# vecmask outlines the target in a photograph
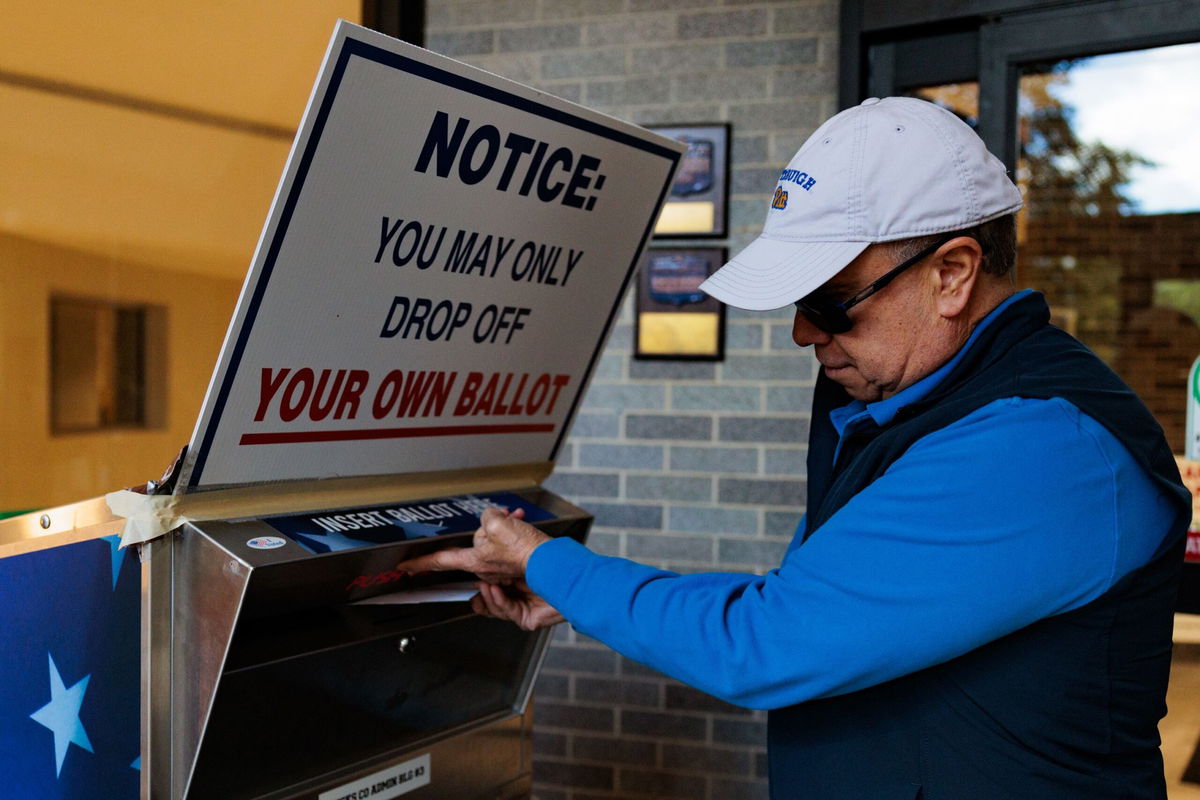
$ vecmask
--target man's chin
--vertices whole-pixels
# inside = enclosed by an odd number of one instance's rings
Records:
[[[842,386],[851,398],[868,403],[881,399],[880,394],[875,386],[863,380],[862,376],[851,366],[837,368],[823,367],[825,375]]]
[[[856,389],[861,390],[863,387],[863,382],[857,372],[851,366],[835,367],[824,366],[823,369],[825,376],[840,384],[853,396]]]

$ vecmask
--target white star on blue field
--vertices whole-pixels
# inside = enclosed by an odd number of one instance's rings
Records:
[[[328,552],[334,552],[379,544],[379,542],[352,538],[341,533],[324,531],[318,532],[308,530],[304,531],[287,531],[291,536],[310,548],[314,547],[321,553],[320,546],[324,546]],[[444,525],[433,525],[417,522],[407,522],[393,521],[392,525],[402,530],[407,538],[421,538],[433,536],[446,529]]]
[[[141,577],[136,554],[113,538],[88,540],[0,558],[0,607],[3,611],[0,666],[0,800],[64,800],[80,798],[103,800],[138,800],[141,773],[132,763],[140,752]]]
[[[309,534],[309,540],[318,542],[324,545],[331,552],[352,549],[366,546],[370,546],[376,543],[351,538],[339,533],[331,533]]]
[[[79,713],[91,674],[86,676],[69,688],[65,686],[52,657],[48,652],[51,701],[30,715],[30,717],[53,733],[56,762],[56,775],[60,775],[69,745],[74,744],[88,751],[94,751],[79,717]]]
[[[326,543],[331,551],[338,551],[377,544],[377,542],[360,540],[345,536],[339,533],[325,533],[319,541]],[[419,538],[433,536],[445,529],[444,525],[432,525],[416,522],[397,522],[391,523],[396,527],[400,528],[410,538]]]
[[[115,535],[100,538],[109,544],[112,573],[112,584],[115,591],[117,585],[121,567],[124,561],[124,553],[120,548],[121,536]]]
[[[442,524],[431,525],[419,522],[395,522],[394,524],[403,529],[407,536],[413,538],[420,538],[434,536],[447,528]]]

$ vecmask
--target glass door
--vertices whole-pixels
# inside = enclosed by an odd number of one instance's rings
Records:
[[[971,124],[1011,169],[1027,203],[1019,218],[1018,286],[1045,292],[1059,324],[1091,347],[1135,389],[1160,421],[1174,450],[1184,453],[1189,367],[1200,354],[1200,147],[1195,144],[1200,118],[1200,4],[1192,0],[1111,1],[1048,9],[1044,5],[997,16],[971,30],[938,31],[870,45],[868,87],[872,94],[907,94],[940,103]]]
[[[1059,325],[1086,343],[1125,379],[1157,416],[1174,451],[1184,452],[1189,368],[1200,353],[1200,148],[1195,147],[1195,127],[1200,120],[1200,42],[1020,65],[1017,86],[1017,178],[1026,200],[1020,226],[1019,284],[1044,291]]]

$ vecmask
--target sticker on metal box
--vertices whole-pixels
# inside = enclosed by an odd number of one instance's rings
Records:
[[[285,546],[288,542],[280,537],[268,536],[262,536],[247,540],[246,544],[249,548],[262,550],[275,549]]]

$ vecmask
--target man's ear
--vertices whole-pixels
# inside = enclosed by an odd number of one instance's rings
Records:
[[[935,253],[932,260],[932,273],[935,283],[937,312],[944,318],[953,319],[961,315],[967,308],[982,266],[982,248],[974,238],[964,236],[954,238],[943,245]]]

